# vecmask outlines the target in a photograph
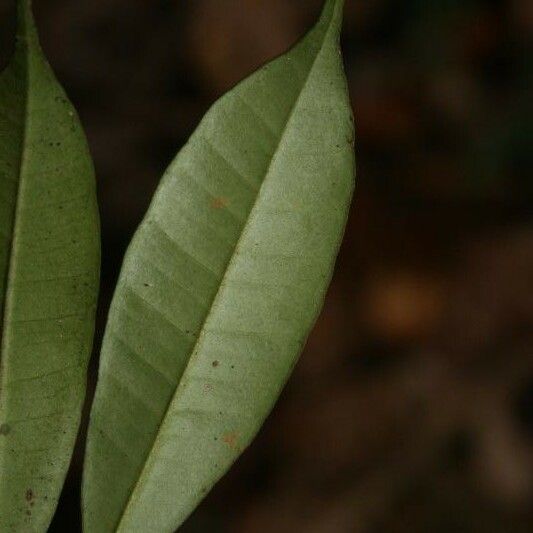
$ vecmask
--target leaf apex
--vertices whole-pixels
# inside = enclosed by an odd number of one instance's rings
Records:
[[[32,9],[32,0],[19,0],[17,6],[17,37],[19,42],[34,43],[38,42],[38,36],[35,22]]]
[[[326,0],[319,20],[318,25],[323,25],[329,28],[334,27],[336,35],[340,34],[342,24],[345,0]]]

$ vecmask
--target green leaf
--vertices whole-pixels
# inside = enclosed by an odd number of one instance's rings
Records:
[[[19,17],[16,49],[10,64],[0,77],[0,342],[0,532],[46,531],[54,512],[75,443],[85,391],[87,362],[91,351],[99,269],[99,233],[93,168],[84,136],[75,112],[55,78],[41,51],[28,0],[19,1]]]
[[[286,382],[321,307],[345,225],[354,182],[353,124],[339,47],[343,1],[328,1],[317,25],[293,50],[258,71],[213,105],[188,143],[170,166],[127,253],[109,315],[101,359],[99,381],[91,417],[84,477],[84,524],[86,532],[147,532],[174,531],[253,439]]]

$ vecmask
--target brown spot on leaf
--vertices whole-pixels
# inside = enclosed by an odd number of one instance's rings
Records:
[[[31,502],[29,503],[33,502],[33,501],[35,497],[33,490],[31,488],[27,489],[27,490],[25,494],[26,501]]]
[[[229,432],[224,435],[222,439],[225,444],[226,444],[233,450],[237,449],[238,439],[238,434],[235,432]]]
[[[225,198],[221,197],[217,197],[212,200],[210,206],[214,209],[222,209],[228,206],[228,200]]]
[[[216,360],[212,362],[212,366],[215,368],[219,366],[219,361]]]

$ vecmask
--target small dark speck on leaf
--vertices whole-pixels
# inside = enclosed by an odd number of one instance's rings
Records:
[[[30,487],[26,492],[25,495],[26,501],[31,502],[33,502],[35,496],[33,491]]]
[[[10,433],[11,429],[11,427],[6,423],[2,423],[4,424],[0,424],[0,436],[2,436],[2,435],[6,436]]]
[[[216,360],[212,362],[212,366],[215,368],[219,366],[219,361]]]

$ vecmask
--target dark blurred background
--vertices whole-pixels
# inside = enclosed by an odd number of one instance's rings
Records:
[[[533,526],[533,205],[532,155],[533,121],[531,102],[533,3],[528,0],[347,0],[343,46],[357,129],[358,188],[334,280],[322,314],[289,386],[256,442],[183,527],[183,532],[259,533],[476,532],[529,532]],[[288,48],[317,17],[321,0],[34,0],[43,45],[56,73],[78,109],[87,132],[97,171],[103,235],[103,270],[97,341],[90,376],[90,396],[94,388],[98,351],[108,307],[124,251],[148,204],[161,174],[214,100],[261,64]],[[86,419],[52,532],[79,532],[79,494]],[[8,59],[13,29],[13,1],[0,1],[0,45],[2,65]]]

